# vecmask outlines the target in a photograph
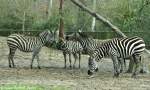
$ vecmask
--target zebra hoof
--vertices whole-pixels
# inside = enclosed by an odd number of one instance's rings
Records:
[[[41,67],[38,67],[38,69],[41,69]]]
[[[140,72],[140,73],[144,74],[149,73],[149,72],[150,71],[141,69]]]
[[[113,78],[118,78],[120,76],[114,75]]]
[[[72,68],[72,66],[68,66],[70,67],[71,70]]]
[[[30,68],[33,69],[32,65]]]
[[[115,75],[112,77],[117,78],[119,77],[119,73],[115,73],[117,74],[113,74]]]
[[[137,76],[136,75],[132,75],[131,78],[137,79]]]
[[[132,74],[131,78],[137,79],[137,75],[136,74]]]
[[[9,67],[10,68],[12,68],[10,64]]]
[[[132,70],[128,70],[124,73],[132,73]]]
[[[123,70],[120,70],[120,73],[123,73]]]

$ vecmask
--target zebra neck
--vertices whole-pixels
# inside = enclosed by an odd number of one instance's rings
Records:
[[[43,46],[44,45],[46,44],[45,38],[41,37],[39,37],[39,39]]]
[[[93,39],[89,38],[82,38],[78,41],[81,43],[82,47],[87,48],[87,46],[89,46],[93,44],[93,42],[94,44]]]

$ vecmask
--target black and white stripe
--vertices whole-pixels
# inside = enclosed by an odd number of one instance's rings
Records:
[[[32,67],[33,61],[35,57],[37,58],[38,66],[38,68],[40,68],[39,61],[39,55],[38,55],[42,47],[47,43],[53,43],[54,41],[54,36],[52,32],[48,31],[44,31],[40,33],[38,37],[27,36],[18,34],[10,34],[12,35],[8,36],[7,43],[9,47],[9,56],[8,54],[9,67],[15,67],[13,58],[17,49],[21,50],[19,51],[28,52],[33,52],[31,64],[31,69]]]
[[[75,66],[75,64],[78,57],[79,59],[79,69],[80,67],[81,54],[83,50],[82,44],[81,46],[80,42],[76,41],[68,40],[61,40],[61,50],[63,51],[64,59],[64,68],[66,68],[66,57],[67,53],[69,55],[70,69],[72,67],[71,62],[71,54],[73,54],[75,60],[73,66],[74,68]]]
[[[90,55],[95,49],[99,47],[102,43],[97,40],[94,40],[94,39],[87,36],[79,32],[75,33],[68,35],[68,37],[70,40],[74,40],[79,41],[82,46],[84,50],[84,54],[86,54]]]
[[[136,77],[136,76],[138,72],[138,70],[137,70],[139,66],[140,61],[142,52],[145,50],[145,44],[142,38],[136,37],[132,37],[130,38],[119,38],[113,39],[103,44],[102,45],[101,47],[97,48],[91,56],[90,55],[89,62],[89,68],[88,73],[89,75],[93,74],[93,72],[97,69],[97,65],[95,61],[100,61],[101,58],[108,56],[110,56],[112,59],[114,67],[114,76],[118,77],[120,72],[119,72],[118,68],[118,64],[117,63],[120,58],[134,57],[133,58],[135,66],[135,68],[132,76],[135,77]]]

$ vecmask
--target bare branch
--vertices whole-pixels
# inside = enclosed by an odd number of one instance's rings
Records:
[[[71,0],[72,2],[83,10],[87,12],[91,15],[95,17],[97,20],[101,21],[106,25],[112,29],[112,30],[118,34],[123,37],[128,37],[123,33],[122,33],[120,29],[111,23],[111,22],[100,15],[94,12],[85,6],[80,2],[77,0]]]

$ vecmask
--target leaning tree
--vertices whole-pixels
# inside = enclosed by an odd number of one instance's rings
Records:
[[[112,30],[118,34],[119,35],[123,37],[128,37],[123,33],[122,33],[120,29],[116,26],[114,25],[108,20],[97,13],[88,8],[80,2],[77,0],[71,0],[71,2],[72,2],[84,11],[88,13],[92,16],[95,17],[95,18],[103,23],[105,24],[103,25],[107,25],[106,26],[111,28],[111,30]],[[132,72],[133,67],[133,63],[132,60],[130,60],[129,67],[128,71],[131,72]],[[146,49],[145,48],[145,52],[149,54],[150,54],[150,52]],[[145,70],[144,70],[146,72],[150,72]]]

